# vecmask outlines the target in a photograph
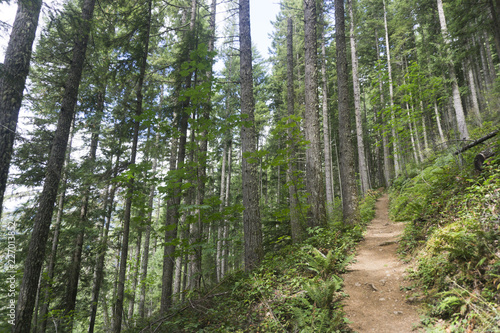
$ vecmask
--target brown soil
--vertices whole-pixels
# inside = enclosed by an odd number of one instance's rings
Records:
[[[410,284],[405,279],[407,265],[400,260],[396,254],[397,242],[404,228],[404,224],[390,221],[388,215],[388,195],[384,194],[376,203],[376,214],[374,219],[368,227],[364,240],[359,243],[355,262],[348,267],[348,272],[344,275],[345,285],[345,291],[349,296],[344,303],[347,317],[351,323],[349,328],[360,333],[368,332],[387,333],[391,332],[398,333],[412,332],[419,322],[419,317],[416,306],[409,304],[407,298],[411,292],[401,288]]]

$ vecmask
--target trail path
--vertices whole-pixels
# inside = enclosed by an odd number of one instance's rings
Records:
[[[363,333],[367,332],[388,333],[403,333],[412,332],[413,328],[420,322],[416,307],[407,303],[406,298],[410,293],[399,288],[409,284],[404,279],[407,265],[398,259],[396,252],[398,239],[404,228],[404,224],[390,221],[388,215],[388,195],[386,194],[377,200],[375,218],[367,228],[365,239],[358,244],[356,262],[348,267],[348,272],[344,275],[345,285],[345,291],[349,296],[344,303],[347,316],[351,323],[350,328],[356,332]]]

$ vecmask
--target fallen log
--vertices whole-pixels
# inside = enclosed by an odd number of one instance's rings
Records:
[[[486,159],[495,155],[495,153],[494,149],[489,148],[481,152],[476,155],[474,161],[474,165],[476,170],[481,171],[483,168],[483,164]]]
[[[500,129],[498,129],[481,138],[476,140],[469,144],[456,151],[454,154],[457,155],[468,150],[469,149],[490,139],[497,135],[500,131]]]

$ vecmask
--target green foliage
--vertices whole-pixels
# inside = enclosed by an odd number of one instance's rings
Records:
[[[276,250],[268,253],[259,267],[249,274],[238,271],[226,275],[223,281],[211,289],[201,292],[202,297],[189,299],[186,303],[178,304],[161,322],[161,332],[331,332],[343,332],[347,329],[341,303],[344,296],[342,292],[343,281],[339,276],[353,257],[355,242],[362,238],[363,226],[348,227],[337,221],[330,221],[329,226],[324,228],[318,227],[309,229],[309,238],[301,244],[288,245],[284,242],[276,244]],[[373,214],[374,206],[378,193],[370,191],[361,205],[365,223]],[[340,205],[335,212],[340,214]]]
[[[500,161],[497,157],[487,160],[484,170],[479,174],[470,167],[464,168],[451,154],[436,159],[419,173],[411,178],[399,178],[391,193],[391,213],[394,219],[408,221],[401,241],[400,251],[404,254],[412,254],[416,259],[415,268],[410,275],[419,282],[425,294],[430,316],[429,324],[436,323],[432,318],[440,318],[448,321],[450,327],[474,327],[486,332],[498,326],[498,313],[500,282],[499,274],[500,258],[498,251],[500,240],[500,230],[498,226],[498,213],[500,198]],[[474,158],[474,151],[465,153],[462,160],[469,162]]]

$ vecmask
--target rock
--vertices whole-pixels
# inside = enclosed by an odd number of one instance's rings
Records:
[[[356,287],[360,287],[361,285],[361,283],[357,282],[355,284]]]
[[[383,298],[379,298],[379,301],[385,301],[387,299]]]
[[[394,311],[393,313],[396,315],[401,315],[404,313],[401,311]]]

